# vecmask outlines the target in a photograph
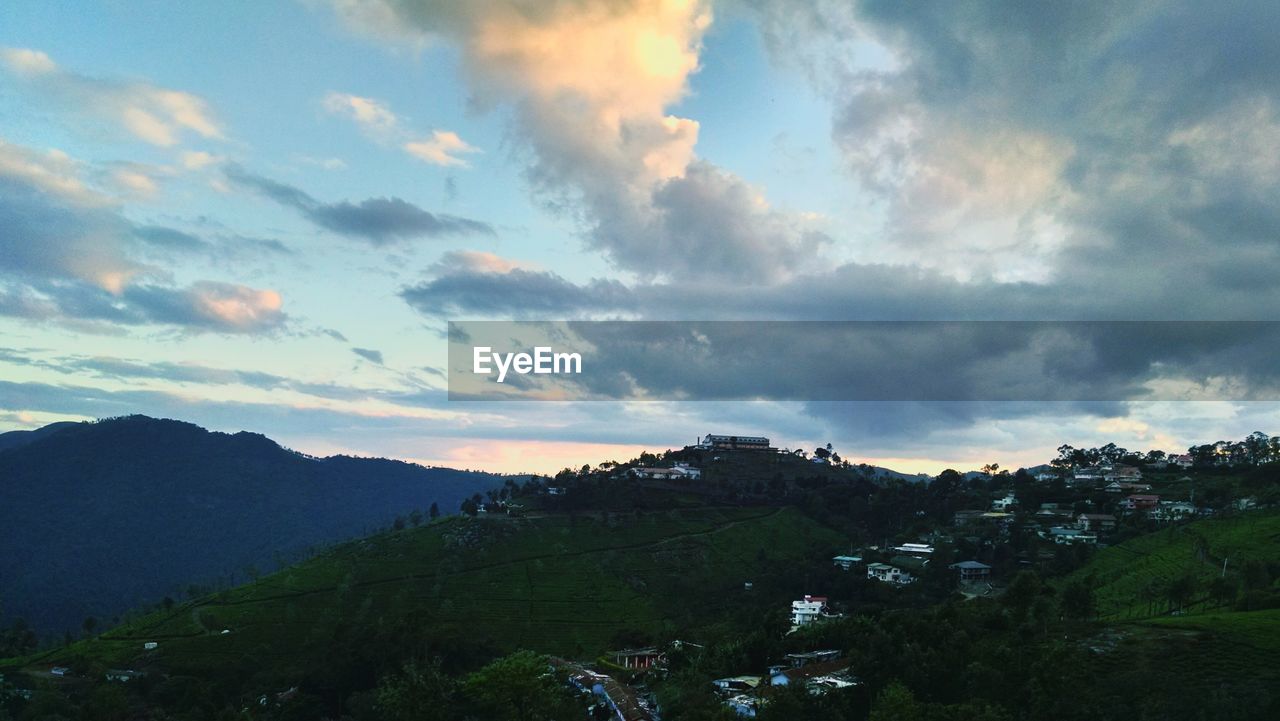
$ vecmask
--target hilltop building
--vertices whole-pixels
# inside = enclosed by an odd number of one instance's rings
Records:
[[[716,450],[756,450],[771,451],[776,450],[771,444],[769,438],[757,436],[740,436],[709,434],[699,439],[695,447],[703,449]]]

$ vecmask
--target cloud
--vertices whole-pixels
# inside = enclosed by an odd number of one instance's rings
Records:
[[[362,358],[378,365],[384,365],[384,358],[382,352],[377,350],[355,347],[350,348],[353,353]]]
[[[493,263],[487,259],[466,258],[443,266],[437,265],[438,275],[426,281],[403,288],[400,292],[401,298],[417,311],[433,318],[475,314],[522,317],[557,317],[593,313],[606,313],[635,307],[635,299],[629,289],[617,280],[595,279],[583,285],[576,285],[554,272],[497,266],[497,272],[484,267]]]
[[[164,147],[176,146],[185,134],[193,134],[205,139],[223,140],[223,131],[203,99],[190,93],[159,87],[143,82],[90,77],[63,69],[43,52],[19,48],[0,49],[0,60],[11,75],[24,82],[34,95],[57,105],[68,112],[89,115],[115,124],[118,128],[149,144]]]
[[[350,118],[360,125],[365,130],[378,136],[388,136],[399,129],[399,118],[385,105],[374,99],[335,92],[331,92],[324,98],[323,105],[328,112]]]
[[[310,222],[340,235],[361,238],[375,245],[384,245],[405,239],[451,235],[495,235],[492,225],[479,221],[445,214],[433,214],[399,198],[371,198],[355,203],[345,201],[322,203],[298,188],[251,173],[236,165],[230,165],[225,168],[226,178],[233,184],[297,211]]]
[[[469,167],[467,162],[458,155],[480,152],[479,150],[464,141],[455,132],[434,130],[430,138],[405,143],[403,147],[406,152],[428,163],[444,167],[456,166],[461,167]]]
[[[697,121],[667,113],[689,93],[688,80],[698,70],[702,39],[712,21],[708,4],[697,0],[523,2],[519,0],[485,0],[469,3],[335,0],[334,9],[353,28],[396,42],[424,43],[440,37],[459,46],[476,103],[480,108],[505,104],[513,107],[518,135],[530,155],[525,174],[532,188],[553,208],[565,209],[582,222],[588,246],[600,251],[618,267],[644,276],[688,279],[727,278],[746,280],[785,278],[804,265],[821,236],[796,216],[767,208],[760,192],[728,173],[694,157],[699,128]],[[700,212],[682,198],[693,196],[709,202]],[[709,260],[703,253],[715,246],[716,256]],[[728,227],[728,234],[707,231]]]
[[[481,151],[463,140],[456,132],[437,129],[425,138],[416,138],[397,115],[385,104],[375,99],[331,91],[326,97],[323,104],[328,112],[352,119],[371,137],[380,142],[395,142],[408,154],[427,163],[443,167],[468,167],[467,161],[459,156]]]
[[[77,176],[82,166],[62,153],[41,153],[0,141],[0,315],[58,322],[98,322],[110,325],[173,324],[194,330],[242,333],[266,332],[281,327],[286,321],[279,293],[227,282],[200,281],[184,288],[166,286],[167,272],[137,259],[135,251],[145,247],[187,251],[208,249],[208,244],[194,236],[163,226],[136,226]]]

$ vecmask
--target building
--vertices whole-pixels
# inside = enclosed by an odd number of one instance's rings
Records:
[[[710,434],[699,439],[696,447],[705,449],[718,450],[776,450],[771,446],[769,438],[754,436],[738,436]]]
[[[1117,520],[1112,514],[1102,514],[1082,513],[1077,516],[1077,527],[1086,531],[1095,531],[1102,532],[1115,530]]]
[[[959,526],[963,526],[976,521],[981,520],[985,511],[979,510],[961,510],[954,513],[954,525]]]
[[[1090,545],[1094,545],[1098,542],[1098,537],[1096,533],[1089,532],[1076,528],[1054,527],[1048,530],[1047,537],[1055,543],[1062,545],[1086,544]]]
[[[632,475],[640,478],[664,480],[689,479],[698,479],[701,475],[701,469],[695,468],[683,463],[678,463],[673,467],[637,467],[632,469]]]
[[[900,568],[883,563],[872,563],[867,566],[867,578],[873,580],[901,585],[909,584],[914,580],[910,573],[906,572]]]
[[[994,500],[991,506],[993,511],[1006,511],[1017,504],[1014,494],[1010,493],[1002,498]]]
[[[802,682],[816,696],[832,688],[841,688],[858,684],[857,679],[848,675],[849,665],[846,661],[835,660],[826,662],[808,664],[803,666],[779,671],[771,675],[769,683],[773,686],[786,686]],[[828,683],[823,682],[830,679]]]
[[[549,486],[546,490],[547,494],[555,496],[564,495],[567,490],[563,487],[553,486]]]
[[[792,602],[792,622],[794,626],[799,627],[804,626],[824,618],[829,618],[834,616],[827,607],[828,598],[824,596],[816,596],[806,595],[800,600]]]
[[[612,652],[614,663],[628,669],[647,669],[657,665],[664,660],[664,654],[656,648],[648,647],[649,648],[629,649]]]
[[[1158,495],[1146,494],[1132,494],[1126,498],[1123,504],[1124,508],[1129,511],[1148,511],[1155,508],[1159,504],[1160,498]]]
[[[839,555],[834,557],[833,558],[833,565],[837,566],[846,571],[851,570],[853,566],[859,564],[862,560],[861,556],[855,556]]]
[[[108,669],[105,674],[105,680],[124,683],[144,677],[146,674],[143,672],[127,669]]]
[[[928,544],[916,543],[905,543],[899,546],[895,546],[890,549],[899,553],[910,556],[922,557],[926,557],[930,555],[934,552],[934,548]]]
[[[1172,456],[1170,461],[1181,468],[1189,468],[1194,466],[1194,458],[1188,454],[1182,454],[1180,455]]]
[[[1194,517],[1197,512],[1196,506],[1190,502],[1182,501],[1160,501],[1156,507],[1150,510],[1149,514],[1152,519],[1164,521],[1174,521]]]
[[[842,653],[838,650],[818,650],[800,653],[791,653],[786,655],[786,659],[790,668],[797,668],[805,666],[811,663],[821,663],[833,661],[839,658]]]
[[[985,564],[975,561],[964,561],[952,564],[948,567],[959,572],[960,582],[980,582],[989,581],[992,568]]]

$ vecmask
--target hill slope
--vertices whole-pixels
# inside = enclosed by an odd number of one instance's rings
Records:
[[[1199,611],[1212,604],[1208,588],[1215,578],[1222,576],[1225,560],[1227,580],[1236,581],[1241,570],[1251,561],[1280,563],[1280,512],[1272,510],[1253,512],[1230,518],[1203,520],[1138,537],[1101,551],[1083,567],[1072,574],[1072,579],[1089,579],[1095,590],[1099,614],[1105,619],[1118,620],[1141,618],[1168,612],[1171,588],[1176,581],[1186,583],[1190,590],[1188,611]]]
[[[793,577],[807,563],[828,566],[829,549],[840,542],[837,534],[789,508],[698,508],[616,517],[448,518],[421,528],[389,533],[339,546],[323,555],[250,584],[161,611],[44,659],[84,654],[105,665],[155,665],[172,672],[227,679],[265,673],[274,678],[321,673],[360,675],[379,666],[379,659],[429,644],[501,651],[524,648],[588,659],[630,639],[669,638],[715,626],[731,608],[782,609],[805,579]],[[153,654],[142,650],[147,640],[161,644]],[[744,590],[744,581],[755,579],[755,589]]]
[[[423,467],[394,461],[340,457],[314,459],[288,451],[262,435],[213,433],[188,423],[137,416],[93,423],[71,424],[21,437],[23,442],[0,452],[0,599],[6,617],[24,617],[43,635],[78,629],[88,615],[107,620],[137,605],[156,603],[193,583],[208,584],[254,568],[266,571],[312,547],[360,535],[414,509],[427,510],[434,501],[447,513],[456,510],[463,498],[501,483],[497,476]]]

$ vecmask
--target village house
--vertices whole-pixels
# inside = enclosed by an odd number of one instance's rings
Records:
[[[665,660],[665,654],[654,647],[620,650],[612,653],[615,664],[628,669],[647,669],[659,664]]]
[[[978,582],[989,581],[992,568],[985,564],[975,561],[964,561],[952,564],[948,567],[959,572],[960,582]]]
[[[688,479],[695,480],[701,478],[701,469],[695,468],[683,463],[678,463],[671,467],[639,467],[632,469],[632,474],[637,477],[647,479],[667,480]]]
[[[805,685],[814,695],[819,695],[833,688],[842,688],[858,684],[858,680],[848,675],[849,665],[846,661],[836,660],[826,662],[812,663],[799,667],[779,671],[770,676],[770,685],[780,687],[799,683]]]
[[[1048,529],[1047,538],[1057,544],[1064,545],[1084,544],[1091,545],[1095,545],[1098,540],[1097,534],[1076,528],[1056,527]]]
[[[1114,530],[1116,526],[1116,518],[1110,514],[1081,513],[1077,517],[1077,527],[1086,531],[1105,532]]]
[[[792,602],[791,612],[792,624],[796,627],[801,627],[823,619],[837,617],[838,615],[831,612],[827,606],[828,598],[824,596],[817,596],[805,595],[803,599]]]
[[[1137,512],[1142,511],[1149,511],[1157,506],[1160,500],[1159,495],[1147,494],[1132,494],[1125,499],[1123,503],[1124,510]]]
[[[959,526],[963,526],[981,519],[985,511],[979,510],[961,510],[954,513],[954,525]]]
[[[144,672],[128,669],[110,669],[105,672],[105,679],[109,681],[125,683],[146,676]]]
[[[914,580],[910,573],[906,572],[900,568],[883,563],[872,563],[867,566],[867,575],[868,579],[900,585],[905,585],[910,583]]]
[[[833,565],[841,568],[842,570],[847,571],[851,570],[856,565],[862,562],[861,556],[838,555],[833,558]]]
[[[1120,493],[1124,492],[1131,493],[1142,492],[1151,490],[1151,485],[1146,483],[1137,483],[1115,480],[1106,485],[1104,490],[1110,493]]]
[[[1194,464],[1194,458],[1188,454],[1182,454],[1171,457],[1171,462],[1181,468],[1191,468]]]
[[[1142,476],[1141,470],[1137,467],[1119,464],[1117,464],[1104,474],[1105,481],[1134,481],[1141,480]]]
[[[997,511],[1007,511],[1017,504],[1014,494],[1010,493],[1002,498],[994,500],[991,505],[992,510]]]
[[[828,662],[833,661],[839,658],[841,654],[840,650],[836,649],[831,649],[787,654],[785,657],[790,668],[798,668],[813,663]],[[771,675],[775,670],[771,669]]]
[[[1160,501],[1157,506],[1149,511],[1149,515],[1152,519],[1160,521],[1174,521],[1194,517],[1197,512],[1196,506],[1190,502],[1182,501]]]
[[[898,546],[894,546],[889,549],[905,555],[920,557],[926,557],[934,552],[934,547],[927,544],[917,543],[905,543]]]

